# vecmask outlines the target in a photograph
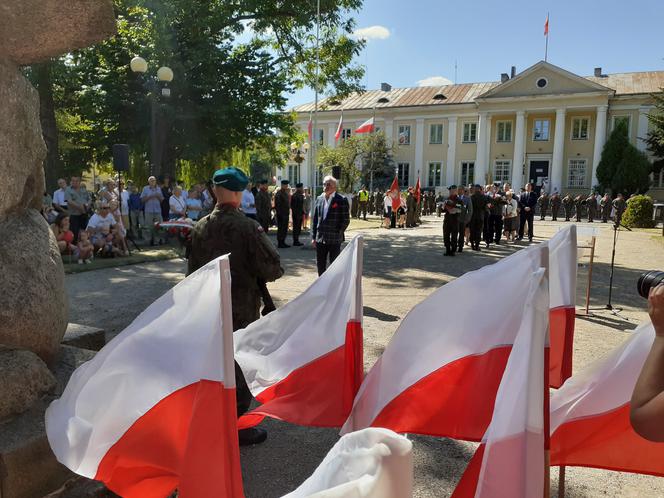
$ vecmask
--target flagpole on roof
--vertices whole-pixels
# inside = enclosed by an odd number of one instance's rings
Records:
[[[545,56],[544,60],[546,63],[548,56],[548,49],[549,29],[549,13],[547,13],[547,15],[545,27]]]

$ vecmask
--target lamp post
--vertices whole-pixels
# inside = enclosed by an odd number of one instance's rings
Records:
[[[157,91],[161,86],[161,97],[166,98],[170,97],[171,91],[167,85],[173,80],[174,74],[172,70],[167,66],[163,66],[158,69],[155,77],[150,77],[146,75],[148,70],[148,64],[142,57],[136,56],[130,62],[130,67],[132,72],[141,76],[144,85],[148,92],[148,97],[150,101],[151,111],[150,144],[151,151],[150,156],[150,175],[159,176],[162,172],[162,148],[157,131],[157,106],[159,103],[159,98]]]
[[[290,150],[292,159],[298,166],[298,171],[297,180],[299,183],[300,171],[300,167],[301,163],[305,160],[305,157],[310,147],[309,143],[303,142],[301,150],[298,142],[292,142],[290,145]]]

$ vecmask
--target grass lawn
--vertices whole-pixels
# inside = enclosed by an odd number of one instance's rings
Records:
[[[73,258],[71,263],[69,263],[69,258],[63,255],[64,270],[66,274],[70,274],[101,269],[135,264],[156,261],[178,258],[180,255],[174,246],[162,246],[160,247],[149,247],[141,248],[140,252],[132,250],[131,256],[110,258],[96,258],[89,264],[79,264]]]

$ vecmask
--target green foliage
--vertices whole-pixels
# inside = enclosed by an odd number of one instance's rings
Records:
[[[394,176],[394,155],[396,151],[394,146],[390,145],[384,132],[380,132],[369,134],[363,136],[360,141],[362,164],[362,181],[368,188],[370,185],[373,172],[373,182],[374,188],[385,188],[392,180]]]
[[[649,151],[654,155],[656,159],[653,166],[653,172],[658,175],[664,165],[664,88],[661,93],[652,94],[655,104],[654,109],[647,115],[650,123],[650,130],[646,139]]]
[[[653,219],[653,200],[651,197],[644,195],[637,195],[630,198],[627,202],[627,207],[622,218],[622,223],[629,227],[644,228],[651,228],[655,226],[655,222]]]
[[[356,163],[362,152],[360,140],[359,136],[352,136],[344,140],[336,147],[332,147],[325,145],[318,149],[318,163],[321,169],[324,174],[331,174],[333,167],[338,166],[341,168],[341,178],[338,178],[339,184],[339,190],[342,192],[351,192],[355,184],[361,176],[361,172]]]
[[[606,143],[602,152],[601,159],[597,167],[597,178],[603,190],[609,189],[615,194],[622,192],[626,194],[633,193],[643,193],[647,191],[650,185],[650,174],[652,170],[652,166],[647,157],[629,142],[627,124],[619,123],[613,131]]]

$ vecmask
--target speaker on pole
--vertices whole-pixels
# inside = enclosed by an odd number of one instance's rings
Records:
[[[129,171],[129,146],[126,144],[114,144],[112,147],[113,163],[115,171],[124,172]]]
[[[332,169],[332,176],[338,180],[342,179],[341,178],[341,166],[333,166]]]

